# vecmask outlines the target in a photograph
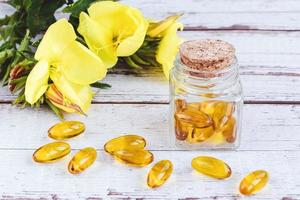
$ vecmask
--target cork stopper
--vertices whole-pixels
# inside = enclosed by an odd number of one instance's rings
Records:
[[[180,57],[182,62],[187,66],[200,72],[209,72],[221,70],[225,68],[230,66],[234,61],[235,55],[235,48],[230,44],[226,42],[221,40],[204,39],[202,40],[193,40],[185,42],[180,46]]]

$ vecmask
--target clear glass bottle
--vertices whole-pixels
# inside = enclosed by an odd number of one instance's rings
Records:
[[[235,55],[227,67],[221,69],[207,70],[195,69],[183,63],[182,56],[178,55],[176,59],[175,64],[170,74],[170,131],[176,145],[181,148],[188,149],[235,149],[239,146],[241,130],[243,99],[242,88],[239,77],[239,66]]]

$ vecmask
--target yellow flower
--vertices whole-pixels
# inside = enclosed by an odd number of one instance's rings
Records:
[[[136,9],[117,2],[107,1],[101,1],[103,2],[98,2],[91,5],[88,10],[88,14],[82,12],[80,15],[80,21],[78,31],[84,38],[90,49],[98,55],[108,68],[112,67],[117,63],[118,57],[131,56],[139,49],[143,42],[145,37],[148,25],[148,21],[145,19],[140,11]]]
[[[173,63],[176,57],[176,55],[179,49],[179,45],[180,45],[182,41],[180,37],[177,34],[178,29],[181,30],[183,29],[183,25],[175,20],[162,32],[158,31],[155,33],[155,31],[150,32],[150,33],[159,34],[162,38],[158,46],[158,48],[156,54],[156,58],[157,62],[161,64],[163,69],[163,71],[167,79],[169,79],[169,73],[173,66]],[[166,21],[167,24],[170,21]],[[158,30],[160,29],[155,29]]]
[[[105,77],[107,70],[102,61],[96,55],[83,45],[76,41],[76,35],[72,26],[66,19],[61,19],[50,26],[44,36],[36,52],[35,57],[38,62],[28,76],[25,87],[25,97],[27,102],[33,104],[44,94],[48,87],[48,81],[50,76],[55,85],[63,95],[64,99],[68,99],[73,103],[79,106],[84,113],[87,110],[91,102],[92,94],[89,84],[93,83]]]

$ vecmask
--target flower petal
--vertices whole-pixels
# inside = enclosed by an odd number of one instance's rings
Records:
[[[65,97],[72,102],[71,103],[78,105],[85,114],[91,104],[91,102],[93,95],[92,91],[89,85],[80,85],[69,82],[63,75],[63,74],[57,71],[54,73],[50,73],[50,77],[59,91],[61,92],[64,97]]]
[[[60,56],[60,60],[57,66],[63,73],[66,78],[70,81],[77,84],[86,85],[90,84],[102,79],[106,76],[107,70],[102,61],[94,53],[84,46],[77,41],[73,41],[65,48]]]
[[[25,98],[28,103],[33,104],[44,94],[47,89],[48,85],[49,73],[49,63],[41,59],[34,67],[30,73],[26,81],[25,90]]]
[[[100,25],[95,21],[90,18],[86,13],[82,12],[80,15],[78,31],[84,38],[89,48],[100,57],[104,64],[107,68],[113,67],[117,62],[117,56],[115,48],[113,42],[113,32]]]
[[[35,54],[35,59],[38,60],[42,60],[42,59],[46,60],[50,63],[55,62],[59,59],[61,53],[68,44],[76,39],[76,35],[72,26],[66,19],[61,19],[51,25],[46,32],[42,40],[39,45]]]
[[[139,10],[117,2],[105,1],[93,3],[88,10],[90,17],[98,23],[104,29],[112,31],[113,35],[112,42],[116,48],[117,56],[129,56],[135,53],[139,49],[143,42],[145,37],[148,25],[148,21],[147,21]]]
[[[162,63],[163,71],[167,79],[169,79],[169,72],[172,67],[173,67],[173,63],[177,54],[181,40],[178,36],[177,34],[177,30],[182,28],[183,27],[181,23],[173,23],[163,34],[164,36],[160,42],[156,54],[156,59],[161,65]]]
[[[117,48],[117,55],[120,56],[129,56],[134,54],[141,46],[143,42],[144,41],[148,26],[148,23],[144,18],[139,10],[132,8],[131,8],[127,13],[129,17],[128,21],[132,20],[136,25],[137,26],[133,28],[131,35],[120,41],[120,43],[118,47]],[[124,23],[126,23],[125,19],[124,18]],[[122,36],[123,35],[119,36],[122,37]]]

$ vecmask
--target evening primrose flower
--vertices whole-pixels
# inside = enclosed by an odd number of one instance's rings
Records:
[[[78,31],[84,38],[89,48],[98,55],[107,67],[109,68],[113,66],[117,63],[118,57],[124,57],[132,55],[141,47],[145,37],[148,25],[148,21],[145,19],[140,11],[136,9],[117,2],[107,1],[103,1],[92,4],[88,9],[88,14],[83,12],[80,15]]]
[[[107,70],[100,58],[83,45],[76,41],[76,34],[71,24],[65,19],[60,19],[49,27],[38,47],[34,57],[38,62],[31,71],[27,79],[25,87],[25,98],[28,103],[33,104],[45,93],[48,88],[49,76],[58,90],[63,96],[64,100],[80,107],[83,112],[86,112],[91,102],[92,94],[89,84],[93,83],[105,77]]]

